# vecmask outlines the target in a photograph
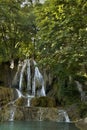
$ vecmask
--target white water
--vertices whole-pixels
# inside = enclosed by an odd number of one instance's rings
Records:
[[[22,93],[17,89],[16,90],[18,95],[18,99],[19,98],[23,97]]]
[[[33,60],[32,59],[35,68],[34,69],[34,77],[31,76],[31,74],[30,61],[31,60],[27,59],[26,60],[25,59],[21,69],[20,76],[19,85],[19,89],[21,92],[23,84],[23,80],[24,72],[27,71],[27,75],[26,73],[27,77],[27,92],[29,90],[30,91],[31,89],[31,93],[34,97],[36,93],[36,86],[37,88],[36,84],[36,80],[40,86],[42,86],[40,90],[39,90],[37,94],[39,95],[37,96],[46,96],[44,86],[44,82],[42,74],[40,72],[38,66],[37,68],[37,63]],[[30,82],[32,81],[32,83]],[[31,87],[32,85],[32,89]],[[32,80],[31,79],[32,77]]]
[[[68,115],[66,111],[62,110],[58,110],[58,111],[60,117],[60,119],[59,122],[60,120],[66,122],[70,122],[69,116]]]
[[[34,76],[31,80],[32,75],[31,77],[31,70],[30,66],[31,67],[30,63],[31,63],[29,59],[24,60],[21,64],[19,62],[18,67],[14,80],[15,83],[17,81],[18,83],[18,77],[20,73],[19,84],[19,91],[17,88],[16,91],[18,96],[16,100],[9,103],[8,105],[12,105],[10,112],[10,116],[9,121],[14,121],[15,109],[14,104],[18,99],[22,97],[26,99],[27,99],[27,106],[30,107],[30,102],[33,97],[35,97],[36,93],[36,88],[37,86],[35,85],[41,85],[37,87],[40,87],[38,91],[37,92],[37,96],[43,96],[47,95],[45,93],[44,84],[44,80],[42,74],[40,72],[38,67],[37,66],[36,62],[33,60],[34,68]],[[26,91],[27,89],[26,93],[27,93],[26,95],[23,95],[21,91],[23,86],[24,75],[26,73],[27,82]],[[42,112],[40,109],[40,122],[42,119]],[[31,91],[31,94],[28,94],[28,92],[29,91]],[[38,82],[38,84],[35,83]],[[31,82],[32,80],[32,84]]]
[[[12,70],[14,67],[14,60],[11,60],[10,67]]]
[[[66,111],[64,111],[65,121],[66,122],[70,122],[69,116],[68,115]]]
[[[77,87],[80,93],[83,91],[82,85],[78,82],[80,81],[75,81],[77,85]]]
[[[17,86],[19,83],[18,84],[19,80],[19,74],[23,63],[20,61],[18,63],[17,71],[12,82],[12,85]]]
[[[35,80],[35,75],[34,78],[32,81],[32,95],[36,96],[35,95],[35,89],[36,85]]]
[[[81,97],[81,101],[85,101],[85,92],[83,91],[83,87],[81,83],[79,81],[75,81],[76,85],[77,83],[77,88],[80,93]]]
[[[36,67],[35,68],[35,79],[40,83],[42,87],[39,93],[38,92],[39,96],[46,96],[44,86],[44,80],[42,75],[39,70],[37,66],[36,66],[37,65],[35,61],[34,62],[34,63]]]
[[[18,95],[17,99],[13,101],[8,103],[8,106],[9,104],[11,106],[10,110],[10,114],[9,121],[14,121],[14,117],[16,109],[14,105],[14,104],[19,98],[24,97],[21,92],[17,89],[16,90],[16,91]]]
[[[30,107],[30,99],[28,98],[27,102],[27,106]]]
[[[31,81],[30,78],[31,80],[30,68],[30,62],[31,61],[27,60],[27,90],[31,90]]]
[[[27,106],[30,107],[30,102],[33,97],[34,99],[34,96],[32,95],[28,95],[28,94],[24,97],[27,98]]]
[[[23,75],[27,64],[27,60],[24,60],[24,62],[21,70],[20,77],[19,86],[19,90],[23,89],[22,88]]]
[[[18,99],[22,97],[26,99],[27,99],[27,106],[30,107],[30,102],[33,97],[34,99],[34,95],[30,95],[28,94],[24,95],[17,89],[16,89],[18,96],[18,98],[12,103],[14,104]]]
[[[39,96],[46,96],[44,86],[44,81],[42,76],[38,68],[39,67],[35,67],[35,80],[36,80],[40,83],[42,87],[40,92],[38,92]]]
[[[10,114],[9,121],[14,121],[14,117],[16,109],[13,105],[12,105],[10,109]]]
[[[12,109],[10,112],[10,116],[9,121],[14,121],[14,111]]]

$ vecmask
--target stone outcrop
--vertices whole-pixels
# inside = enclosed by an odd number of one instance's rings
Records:
[[[58,109],[56,108],[50,108],[36,107],[22,107],[14,106],[14,120],[27,120],[25,121],[29,120],[27,121],[32,120],[39,121],[43,120],[43,121],[47,120],[54,121],[58,121]],[[11,111],[13,108],[12,104],[10,104],[8,105],[3,108],[2,109],[0,112],[0,120],[3,121],[8,121],[11,117],[10,118],[11,114]]]
[[[56,107],[56,103],[55,99],[51,97],[46,97],[48,96],[44,97],[46,96],[42,97],[38,97],[32,98],[31,102],[31,106],[34,107]]]
[[[9,102],[13,99],[13,89],[4,87],[0,87],[0,107],[1,107]]]
[[[80,130],[87,130],[87,117],[83,119],[81,119],[75,123],[78,128],[80,128]]]
[[[0,121],[9,121],[18,120],[33,121],[47,121],[45,120],[50,121],[54,121],[59,122],[66,121],[66,117],[65,117],[64,113],[60,113],[64,111],[62,109],[62,111],[60,110],[56,107],[33,107],[21,106],[17,106],[12,102],[3,107],[0,111]]]
[[[10,62],[3,62],[5,63],[1,63],[0,66],[0,86],[12,87],[10,86],[12,86],[12,82],[16,72],[17,68],[17,64],[16,63],[14,69],[11,69],[10,66]]]

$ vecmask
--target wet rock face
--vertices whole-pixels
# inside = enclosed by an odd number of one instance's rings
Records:
[[[14,115],[13,119],[14,117],[14,120],[27,120],[42,121],[46,121],[44,120],[53,121],[57,121],[61,119],[58,119],[58,109],[56,108],[49,108],[35,107],[17,107],[13,106],[15,107]],[[11,108],[13,107],[10,106],[8,107],[6,107],[1,110],[0,113],[1,117],[0,115],[0,121],[9,121],[10,118],[11,120]]]
[[[10,66],[10,62],[7,62],[0,64],[0,85],[2,86],[11,87],[12,85],[12,81],[14,77],[17,67],[16,66],[18,65],[15,65],[14,69],[11,69]]]
[[[47,121],[45,120],[50,121],[62,122],[65,121],[66,123],[66,118],[64,112],[66,111],[62,110],[61,109],[61,114],[59,109],[58,111],[58,108],[54,107],[35,107],[21,106],[17,106],[17,104],[15,104],[12,102],[3,107],[0,111],[0,121],[9,121],[18,120],[33,121]]]
[[[87,130],[87,117],[85,118],[80,120],[76,122],[76,126],[79,128],[81,129],[79,130]]]
[[[31,106],[34,107],[56,107],[56,102],[54,98],[50,97],[34,97],[36,98],[32,98],[31,102]]]
[[[1,87],[0,88],[0,107],[4,106],[6,104],[12,100],[13,98],[13,90],[11,88]]]

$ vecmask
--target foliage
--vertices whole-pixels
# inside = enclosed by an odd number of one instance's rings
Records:
[[[0,1],[0,7],[1,5],[0,10],[0,57],[2,57],[2,61],[5,56],[5,59],[3,60],[8,60],[8,59],[13,57],[13,55],[17,53],[15,53],[14,54],[15,51],[17,52],[16,49],[15,49],[15,45],[18,41],[19,37],[18,34],[19,32],[17,26],[17,19],[19,11],[19,4],[12,0],[12,1],[7,0],[9,1],[7,1],[3,0],[5,1]]]
[[[37,0],[33,4],[33,0],[29,0],[28,3],[23,4],[23,0],[1,0],[0,3],[0,62],[18,58],[24,58],[34,56],[36,55],[39,62],[42,66],[47,68],[53,75],[57,79],[58,83],[58,87],[55,87],[58,89],[58,93],[57,93],[59,100],[63,100],[66,94],[66,91],[70,90],[74,92],[76,86],[71,86],[73,80],[73,83],[77,76],[78,77],[85,77],[85,81],[86,81],[87,73],[87,56],[86,58],[87,52],[87,4],[86,0],[47,0],[42,4]]]
[[[65,90],[65,82],[67,78],[67,85],[70,81],[69,82],[69,77],[73,77],[71,78],[73,79],[75,75],[79,74],[80,75],[85,75],[86,77],[86,67],[87,60],[86,56],[87,52],[87,19],[86,15],[87,7],[87,2],[84,0],[63,0],[65,1],[59,0],[47,0],[44,4],[43,6],[38,6],[35,11],[36,13],[36,20],[38,28],[38,30],[39,30],[37,35],[38,43],[37,45],[39,50],[40,55],[41,63],[45,62],[45,66],[49,66],[50,70],[53,71],[54,75],[59,78],[58,79],[60,88],[59,89],[59,97],[60,99],[63,98]]]
[[[0,61],[5,61],[13,59],[24,56],[26,57],[26,55],[30,56],[30,52],[31,46],[33,47],[33,51],[32,54],[34,51],[34,45],[31,45],[35,43],[34,42],[33,40],[36,34],[35,26],[34,21],[35,17],[34,16],[32,2],[29,3],[29,7],[28,5],[26,5],[23,7],[21,7],[23,1],[19,1],[13,0],[12,1],[8,0],[1,0],[0,3]],[[26,53],[26,48],[29,49],[29,53],[28,50]],[[23,53],[22,51],[23,49]],[[4,58],[5,56],[5,60]]]
[[[36,107],[55,107],[56,105],[55,99],[50,97],[36,97],[38,98],[33,98],[31,101],[31,106]]]
[[[83,118],[87,116],[87,104],[83,103],[79,104],[79,114],[81,118]]]

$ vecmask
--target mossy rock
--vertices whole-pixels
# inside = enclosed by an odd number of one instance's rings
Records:
[[[24,117],[23,112],[17,109],[15,113],[15,115],[14,119],[17,120],[22,120]]]
[[[16,106],[24,106],[26,103],[26,98],[20,97],[22,98],[18,98],[15,103]]]
[[[56,105],[55,99],[50,97],[35,97],[37,98],[33,98],[31,101],[31,106],[34,107],[55,107]]]
[[[79,109],[79,114],[81,118],[87,117],[87,103],[82,103],[80,105],[79,103],[79,108],[78,111]]]
[[[13,89],[6,87],[0,87],[0,106],[2,107],[3,106],[12,100],[13,96]]]

